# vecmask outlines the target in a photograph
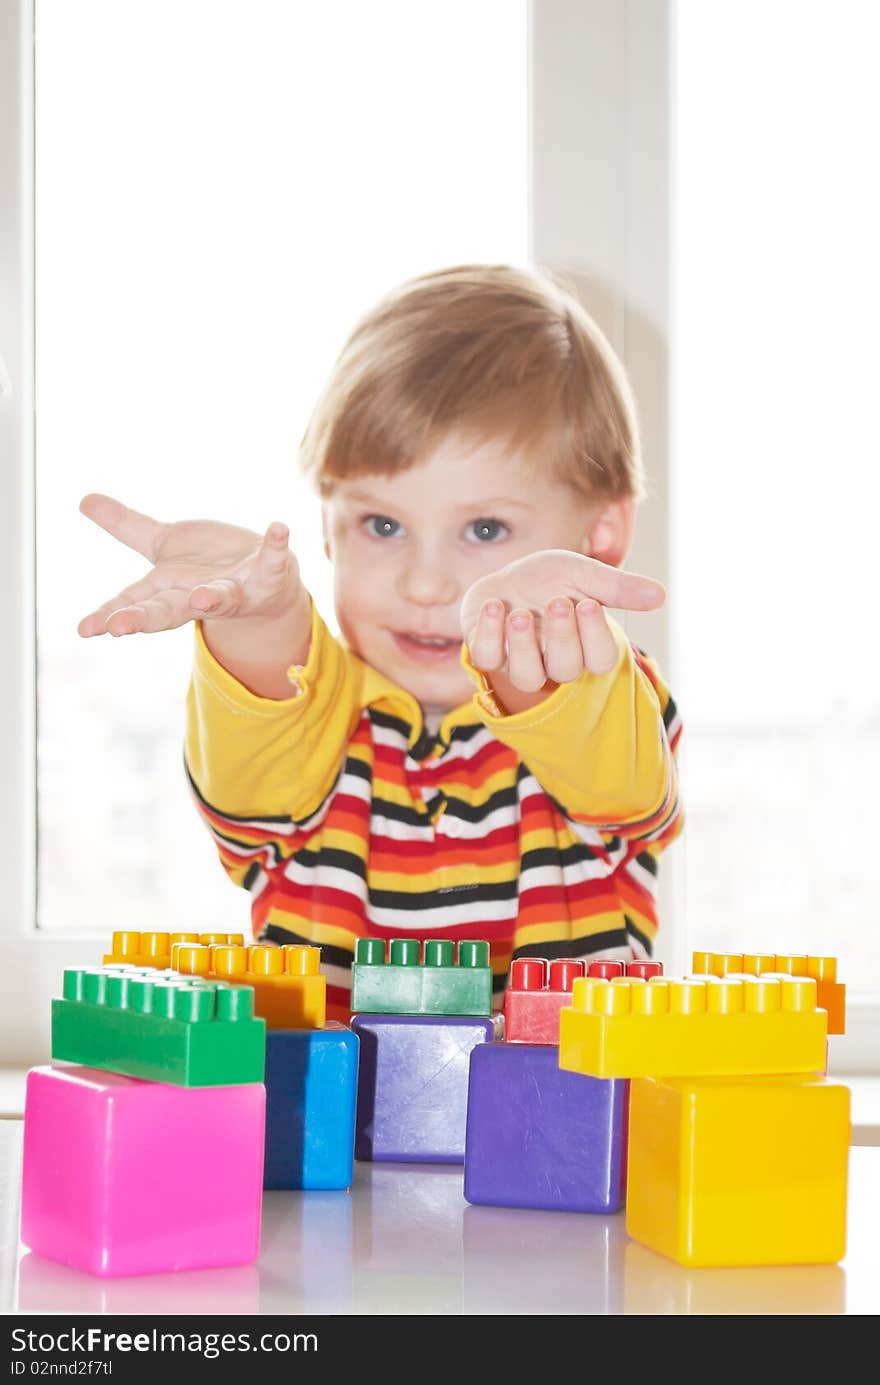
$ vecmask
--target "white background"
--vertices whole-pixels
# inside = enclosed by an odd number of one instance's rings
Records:
[[[413,273],[467,259],[525,260],[529,255],[528,40],[526,3],[404,4],[158,3],[38,0],[36,80],[36,362],[40,932],[44,938],[121,927],[247,927],[247,896],[228,884],[188,800],[181,767],[182,708],[191,636],[81,642],[74,631],[81,614],[141,573],[144,565],[76,513],[81,494],[100,488],[165,518],[203,514],[263,527],[274,516],[290,521],[309,581],[332,624],[328,569],[317,547],[316,505],[296,483],[295,449],[314,399],[352,322],[384,290]],[[852,997],[880,991],[880,962],[871,875],[880,738],[870,559],[878,486],[871,389],[877,372],[877,203],[872,176],[878,101],[870,61],[878,42],[877,10],[859,1],[678,2],[670,32],[671,325],[666,331],[672,385],[668,473],[658,439],[646,438],[651,481],[670,495],[670,680],[686,724],[683,765],[688,827],[678,851],[680,890],[665,926],[696,947],[835,953]],[[589,14],[637,27],[648,13],[640,3],[589,0]],[[568,16],[567,0],[537,0],[550,29]],[[590,184],[564,189],[572,207],[590,199]]]
[[[852,0],[831,6],[822,0],[742,0],[736,5],[680,0],[675,35],[674,277],[672,493],[677,683],[688,732],[683,884],[689,932],[732,950],[836,954],[851,991],[880,990],[880,932],[873,870],[880,785],[880,676],[875,614],[875,537],[880,499],[880,451],[876,421],[880,303],[880,200],[874,175],[880,104],[874,61],[880,46],[880,8]]]
[[[317,504],[296,472],[296,448],[323,381],[357,316],[398,281],[457,261],[524,261],[527,253],[526,5],[505,0],[431,8],[403,3],[302,5],[179,0],[119,5],[115,0],[40,0],[37,7],[36,270],[40,836],[40,927],[249,929],[249,896],[228,882],[189,799],[182,768],[182,714],[192,643],[192,627],[158,637],[81,641],[77,620],[147,570],[146,563],[77,514],[79,498],[101,490],[162,518],[206,516],[263,529],[274,518],[290,523],[306,581],[334,629],[329,566],[322,555]]]

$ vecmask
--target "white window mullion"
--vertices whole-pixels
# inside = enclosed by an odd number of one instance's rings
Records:
[[[3,886],[0,896],[0,927],[5,941],[33,927],[35,911],[34,886],[34,797],[35,725],[33,506],[34,444],[33,419],[33,121],[32,4],[21,0],[3,0],[0,9],[0,218],[3,239],[0,270],[0,560],[2,600],[0,604],[0,644],[4,660],[4,675],[0,684],[0,762],[3,768],[0,796],[0,856]]]
[[[657,0],[531,0],[530,135],[531,253],[534,259],[565,277],[606,335],[625,365],[636,399],[649,492],[639,511],[628,567],[670,584],[669,388],[670,208],[669,181],[669,3]],[[659,897],[663,957],[669,970],[685,970],[683,912],[680,908],[682,853],[674,846],[661,865]],[[675,655],[668,608],[647,615],[621,613],[629,637],[656,658],[675,697]]]
[[[34,179],[33,0],[0,0],[0,343],[0,644],[5,667],[0,686],[0,963],[0,1066],[29,1065],[49,1058],[51,998],[59,993],[63,966],[95,961],[94,941],[72,938],[60,943],[36,932],[36,716],[34,548]]]

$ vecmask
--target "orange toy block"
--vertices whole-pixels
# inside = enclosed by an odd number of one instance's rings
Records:
[[[142,932],[126,930],[112,933],[111,952],[102,957],[103,965],[126,965],[164,970],[170,967],[171,948],[177,943],[213,942],[231,944],[243,944],[243,934],[212,934],[200,935],[194,932]]]
[[[206,979],[253,986],[255,1016],[264,1019],[269,1030],[322,1029],[326,1026],[326,979],[320,972],[320,948],[306,945],[289,945],[278,947],[262,944],[251,945],[185,942],[171,947],[171,968],[184,974],[195,975]]]
[[[692,965],[694,975],[708,974],[720,977],[733,974],[759,976],[774,975],[803,976],[814,978],[817,986],[817,1005],[828,1013],[828,1035],[845,1033],[846,987],[837,981],[837,958],[828,956],[765,954],[735,954],[694,951]]]

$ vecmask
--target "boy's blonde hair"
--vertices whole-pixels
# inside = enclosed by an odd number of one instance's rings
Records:
[[[456,431],[480,441],[491,439],[526,448],[533,458],[582,492],[614,499],[644,494],[637,420],[631,391],[622,365],[596,323],[562,282],[543,270],[487,265],[465,265],[423,275],[403,284],[378,303],[354,328],[337,361],[303,438],[299,463],[325,496],[336,481],[356,475],[394,473],[412,466],[445,436]]]

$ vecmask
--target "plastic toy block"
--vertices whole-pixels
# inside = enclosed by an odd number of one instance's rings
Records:
[[[630,1097],[626,1230],[633,1240],[686,1266],[745,1266],[837,1263],[845,1254],[848,1153],[850,1134],[850,1093],[847,1087],[809,1076],[632,1079]]]
[[[610,980],[618,977],[629,976],[644,979],[663,974],[663,964],[657,961],[639,959],[626,962],[615,959],[599,959],[587,964],[586,975],[590,977],[597,977]]]
[[[824,1072],[826,1059],[826,1012],[816,1007],[816,982],[809,977],[727,977],[616,979],[585,978],[575,981],[571,1006],[561,1011],[559,1060],[561,1068],[597,1077],[692,1076]]]
[[[345,1189],[352,1184],[359,1038],[349,1028],[332,1023],[322,1030],[269,1030],[266,1042],[266,1139],[264,1188]]]
[[[626,964],[618,960],[600,960],[588,963],[583,959],[560,959],[552,962],[547,959],[529,957],[515,959],[511,965],[508,985],[504,995],[505,1037],[506,1042],[558,1045],[560,1029],[559,1015],[562,1008],[571,1004],[571,992],[575,980],[585,975],[611,979],[625,975],[645,979],[662,974],[662,963],[653,961],[633,961]]]
[[[601,959],[588,964],[586,975],[607,979],[611,979],[625,975],[625,965],[621,960],[607,959]]]
[[[220,934],[202,935],[191,933],[117,931],[112,934],[111,953],[103,955],[103,965],[117,965],[121,964],[162,969],[167,969],[170,965],[172,947],[177,943],[220,942],[239,945],[243,943],[243,934]]]
[[[646,960],[638,960],[627,963],[626,970],[626,976],[646,980],[663,974],[663,965],[660,961]]]
[[[419,940],[398,938],[391,941],[390,960],[386,962],[385,942],[380,939],[359,939],[352,971],[352,1012],[392,1014],[458,1016],[490,1016],[492,1011],[492,978],[489,943],[480,941],[460,941],[456,950],[452,940],[429,940],[425,942],[423,961]]]
[[[837,958],[827,956],[764,954],[733,954],[696,951],[692,957],[693,973],[720,976],[732,974],[751,975],[783,975],[812,977],[817,983],[817,1005],[828,1013],[828,1035],[845,1033],[846,987],[837,981]]]
[[[259,1253],[265,1119],[265,1089],[261,1083],[195,1089],[143,1081],[86,1067],[63,1067],[52,1064],[30,1070],[26,1088],[20,1237],[31,1251],[95,1275],[110,1277],[252,1263]]]
[[[508,986],[504,995],[505,1041],[511,1043],[541,1044],[559,1046],[559,1017],[561,1009],[571,1003],[571,993],[574,980],[586,974],[586,963],[579,959],[563,959],[551,962],[545,959],[529,957],[514,960],[511,965]]]
[[[625,1193],[626,1081],[591,1079],[559,1069],[557,1050],[547,1044],[477,1044],[470,1056],[463,1195],[470,1203],[581,1212],[614,1212],[622,1205]]]
[[[449,1017],[381,1015],[356,1015],[351,1024],[360,1041],[355,1141],[355,1157],[360,1160],[453,1163],[464,1163],[470,1050],[477,1044],[492,1043],[500,1031],[500,1020],[478,1017]]]
[[[320,974],[320,947],[304,945],[288,945],[280,947],[264,944],[242,945],[178,943],[172,947],[171,964],[173,971],[227,984],[248,985],[254,989],[254,1013],[264,1020],[268,1030],[322,1029],[326,1021],[326,977]]]
[[[189,1087],[263,1082],[265,1063],[265,1022],[253,1016],[253,992],[248,988],[211,983],[180,976],[155,974],[122,967],[68,969],[64,971],[63,997],[52,1001],[52,1058],[155,1081]]]

